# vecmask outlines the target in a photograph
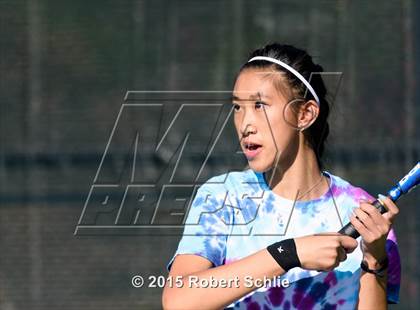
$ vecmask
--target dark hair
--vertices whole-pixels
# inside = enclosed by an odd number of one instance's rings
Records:
[[[324,70],[319,64],[314,64],[311,56],[306,51],[290,45],[284,45],[276,43],[272,43],[254,51],[250,55],[248,59],[258,56],[264,56],[274,58],[287,64],[299,72],[310,84],[316,93],[320,101],[320,109],[318,117],[312,125],[304,131],[305,138],[316,154],[318,164],[321,170],[323,166],[321,159],[324,152],[326,140],[329,133],[329,127],[327,119],[329,114],[329,104],[326,98],[327,90],[320,74],[311,74],[321,72]],[[259,69],[266,68],[272,68],[285,74],[286,80],[291,87],[294,94],[307,100],[314,99],[313,95],[306,87],[293,73],[274,63],[262,60],[253,60],[255,61],[245,63],[241,68],[239,72],[251,68]]]

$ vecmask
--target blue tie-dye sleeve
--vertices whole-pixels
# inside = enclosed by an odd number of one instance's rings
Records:
[[[191,205],[185,224],[183,235],[178,246],[177,250],[167,265],[168,272],[177,254],[193,254],[201,256],[209,260],[215,266],[223,265],[226,251],[226,243],[231,217],[228,205],[228,193],[221,184],[213,184],[205,183],[198,191]]]

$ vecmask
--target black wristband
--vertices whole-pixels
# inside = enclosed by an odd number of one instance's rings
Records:
[[[298,257],[294,239],[286,239],[279,242],[274,243],[268,246],[267,250],[276,261],[286,272],[291,269],[295,267],[301,267],[300,261]]]
[[[388,266],[389,262],[388,257],[387,257],[380,263],[381,267],[381,268],[375,270],[371,269],[368,268],[367,262],[363,260],[361,263],[361,269],[366,272],[369,273],[374,274],[379,277],[381,277],[381,278],[385,276],[385,272]]]

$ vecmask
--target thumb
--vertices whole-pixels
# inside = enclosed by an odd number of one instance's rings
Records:
[[[349,236],[341,235],[339,238],[340,245],[345,249],[347,253],[351,253],[352,252],[357,248],[358,244],[357,240]]]

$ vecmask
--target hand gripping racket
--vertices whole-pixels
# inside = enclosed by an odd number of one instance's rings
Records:
[[[420,183],[420,162],[418,162],[410,172],[399,181],[397,185],[390,190],[387,195],[394,203],[403,195],[409,192]],[[351,223],[349,223],[343,227],[339,232],[339,233],[350,236],[357,239],[360,235]],[[382,202],[378,199],[371,204],[380,211],[381,215],[382,214],[388,211],[387,210]]]

